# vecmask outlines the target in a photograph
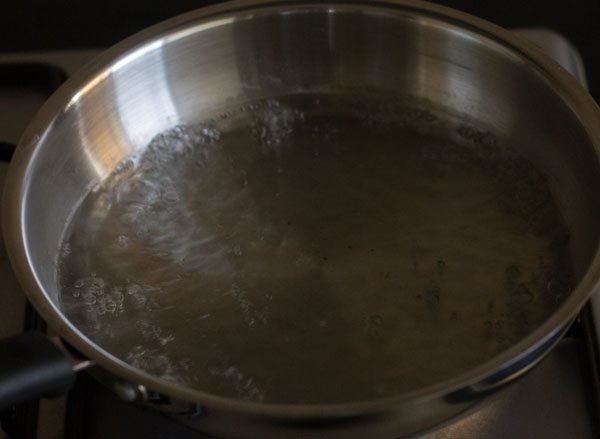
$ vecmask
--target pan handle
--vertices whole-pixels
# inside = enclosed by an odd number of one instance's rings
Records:
[[[74,382],[76,372],[78,368],[60,346],[56,342],[52,341],[39,331],[30,331],[8,338],[0,340],[0,411],[17,404],[41,397],[55,397],[66,393]],[[13,143],[0,141],[0,161],[10,162],[16,147]]]
[[[72,361],[55,343],[39,332],[32,331],[17,335],[0,341],[0,410],[15,404],[39,397],[55,397],[66,393],[74,382],[76,373]]]

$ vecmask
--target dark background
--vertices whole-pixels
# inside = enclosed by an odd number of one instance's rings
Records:
[[[214,0],[78,0],[0,0],[0,51],[40,50],[49,49],[99,47],[109,46],[129,35],[150,25],[183,12],[218,2]],[[453,7],[486,19],[505,27],[548,27],[562,33],[577,47],[584,59],[592,94],[600,102],[600,0],[439,0],[438,3]]]

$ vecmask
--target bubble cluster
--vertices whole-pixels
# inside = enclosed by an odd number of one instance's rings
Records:
[[[94,342],[126,362],[153,375],[217,395],[260,402],[307,403],[344,402],[391,396],[450,378],[489,359],[526,336],[562,304],[574,284],[566,255],[568,236],[542,174],[492,132],[420,101],[373,94],[349,95],[305,94],[237,104],[211,112],[204,123],[176,126],[155,136],[147,147],[123,162],[83,200],[67,229],[56,266],[62,310]]]
[[[71,290],[72,297],[81,301],[87,312],[96,316],[101,316],[105,314],[116,315],[124,312],[124,296],[122,290],[117,287],[107,288],[106,282],[101,278],[97,277],[94,272],[90,277],[79,279],[75,282]]]
[[[304,113],[298,110],[288,106],[276,100],[268,100],[253,108],[252,113],[254,120],[251,126],[253,135],[260,144],[268,149],[274,150],[281,146],[286,137],[292,133],[295,125],[304,120]]]

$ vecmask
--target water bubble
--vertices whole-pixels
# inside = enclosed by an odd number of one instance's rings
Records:
[[[167,203],[175,203],[181,200],[178,194],[174,188],[165,188],[162,193],[162,199]]]
[[[61,250],[62,256],[63,258],[69,256],[71,253],[71,246],[68,242],[63,244]]]
[[[213,127],[211,127],[205,126],[200,129],[200,134],[205,137],[204,138],[209,140],[212,141],[216,141],[220,140],[221,136],[222,135],[220,131]]]
[[[117,304],[113,301],[106,301],[105,305],[104,306],[107,312],[112,313],[114,313],[115,312],[117,308]]]
[[[268,100],[259,108],[253,114],[255,119],[251,126],[253,135],[260,144],[271,149],[276,149],[281,145],[283,141],[293,130],[295,124],[299,121],[304,119],[304,114],[300,111],[286,106],[275,100]]]

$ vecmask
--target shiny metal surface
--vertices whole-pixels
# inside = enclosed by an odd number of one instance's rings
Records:
[[[61,336],[104,368],[125,379],[141,384],[177,399],[198,402],[216,414],[193,420],[193,427],[218,434],[231,434],[220,420],[236,421],[236,431],[248,431],[249,436],[317,433],[325,431],[361,437],[375,429],[380,436],[398,436],[422,430],[473,406],[498,379],[514,378],[540,359],[597,286],[599,264],[597,255],[600,202],[595,195],[600,178],[599,152],[599,111],[587,93],[566,72],[535,49],[505,31],[480,20],[440,7],[415,2],[279,3],[243,2],[209,8],[179,17],[138,34],[106,52],[69,81],[39,113],[22,138],[5,191],[4,228],[13,266],[34,304]],[[63,317],[56,304],[57,294],[54,263],[61,233],[75,203],[122,159],[144,147],[156,133],[180,123],[199,121],[226,100],[235,103],[287,93],[332,88],[366,87],[427,99],[460,112],[508,138],[518,139],[524,154],[546,172],[572,231],[571,252],[580,285],[559,311],[528,338],[484,365],[442,385],[372,403],[331,406],[271,406],[223,399],[161,381],[129,367],[91,343]],[[447,396],[470,395],[461,400]]]

